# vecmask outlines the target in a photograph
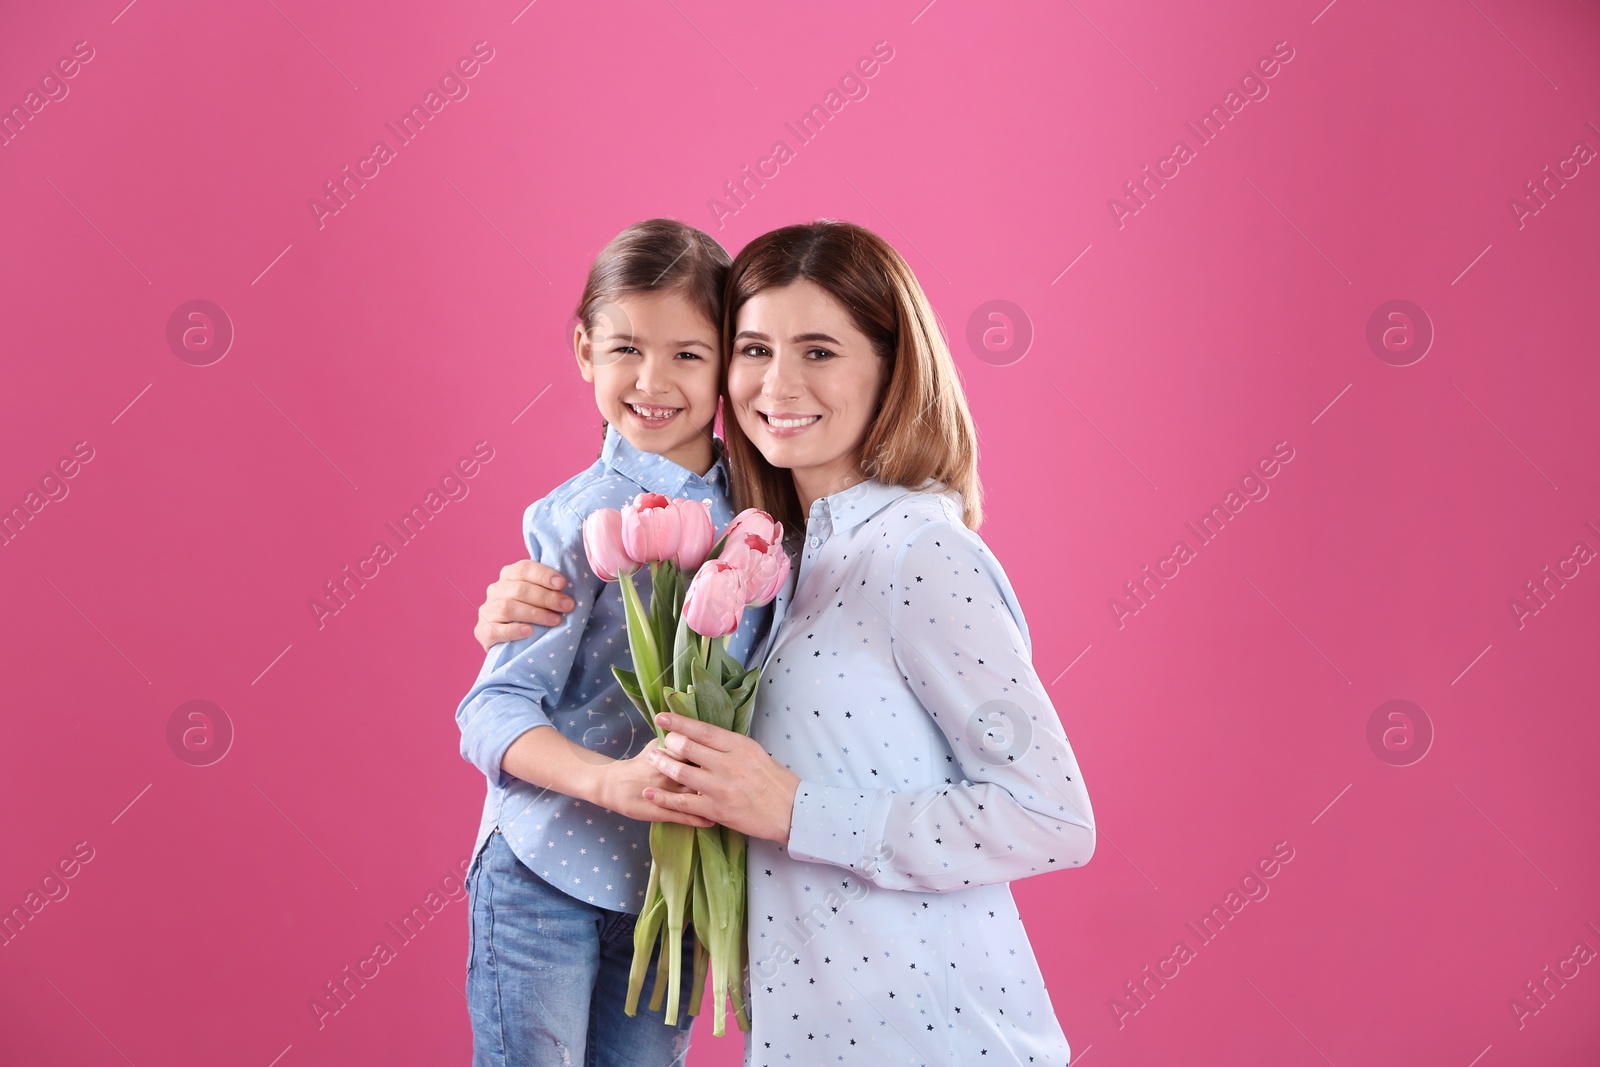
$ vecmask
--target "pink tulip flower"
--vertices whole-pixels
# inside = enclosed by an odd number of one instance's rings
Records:
[[[655,493],[643,492],[621,509],[623,547],[631,558],[642,563],[650,563],[671,560],[679,550],[682,534],[682,517],[680,508],[665,496]]]
[[[690,630],[705,637],[721,637],[733,634],[738,628],[745,604],[745,574],[738,568],[718,558],[706,562],[690,582],[683,605],[683,616]]]
[[[622,514],[616,509],[599,509],[587,516],[582,527],[583,541],[587,558],[592,571],[605,582],[616,581],[619,574],[635,572],[641,564],[625,550],[622,534]]]
[[[745,527],[749,532],[737,533],[725,543],[719,558],[740,570],[745,578],[746,606],[762,606],[772,600],[788,579],[791,563],[781,544],[781,524],[773,523],[777,540],[768,540],[754,531],[756,523]]]
[[[672,560],[683,573],[692,575],[704,562],[716,537],[714,523],[709,510],[703,502],[676,497],[674,502],[680,513],[682,534],[678,549]]]
[[[724,532],[729,542],[742,538],[743,534],[754,533],[767,542],[782,543],[782,525],[774,520],[768,513],[755,508],[747,508],[734,518]]]

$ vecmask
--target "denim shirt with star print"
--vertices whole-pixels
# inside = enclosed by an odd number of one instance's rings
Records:
[[[527,508],[523,526],[530,557],[563,574],[575,605],[555,627],[536,627],[531,636],[492,647],[475,683],[457,708],[461,755],[486,774],[488,790],[473,855],[497,828],[526,867],[572,897],[610,910],[639,913],[649,873],[648,823],[626,818],[594,804],[530,784],[500,769],[505,750],[525,731],[548,724],[582,747],[620,760],[638,753],[655,734],[612,675],[612,666],[632,667],[620,584],[602,581],[589,567],[582,539],[582,520],[598,508],[619,508],[644,491],[708,502],[718,534],[733,518],[726,459],[721,440],[715,440],[715,463],[703,477],[660,455],[640,451],[611,425],[597,462]],[[747,608],[739,630],[729,638],[728,652],[744,663],[765,634],[773,608]],[[651,584],[647,567],[633,576],[641,598],[648,604]]]

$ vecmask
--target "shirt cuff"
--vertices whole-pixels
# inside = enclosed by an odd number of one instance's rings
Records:
[[[888,814],[888,796],[877,791],[823,785],[801,780],[795,795],[787,854],[793,859],[808,862],[823,862],[857,871],[874,873],[886,858],[882,838]]]
[[[462,734],[462,755],[480,769],[492,781],[504,787],[508,776],[501,770],[501,763],[507,750],[518,737],[534,727],[553,724],[538,706],[522,697],[507,694],[494,697],[475,714],[471,729]]]

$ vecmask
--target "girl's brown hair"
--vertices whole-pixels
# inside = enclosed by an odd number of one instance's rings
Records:
[[[783,523],[786,533],[804,531],[806,524],[790,471],[771,465],[740,428],[726,387],[740,308],[757,293],[805,279],[825,289],[849,314],[856,328],[869,339],[878,355],[890,359],[888,382],[862,445],[863,472],[886,483],[917,489],[930,476],[962,494],[965,525],[976,531],[982,523],[982,491],[977,469],[977,435],[950,351],[926,295],[906,262],[886,241],[863,227],[842,221],[820,220],[778,229],[755,239],[735,258],[729,274],[722,329],[725,370],[723,380],[724,433],[731,469],[736,511],[756,506]]]
[[[626,227],[603,248],[592,264],[574,314],[585,330],[592,328],[602,306],[630,293],[679,289],[714,327],[722,322],[722,303],[731,260],[726,250],[708,234],[673,218],[653,218]],[[606,423],[602,420],[602,442],[606,432]]]

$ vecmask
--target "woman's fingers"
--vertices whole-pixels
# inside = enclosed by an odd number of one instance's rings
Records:
[[[692,790],[703,792],[712,785],[715,780],[714,776],[703,767],[692,766],[659,749],[653,748],[647,749],[649,761],[660,773]]]
[[[700,815],[673,807],[658,799],[648,796],[652,792],[659,793],[661,797],[672,796],[691,796],[695,794],[673,793],[653,789],[644,791],[646,802],[653,805],[653,810],[641,815],[642,821],[673,822],[695,827],[705,828],[715,825],[711,820]]]
[[[704,766],[719,754],[719,750],[714,749],[679,732],[669,732],[659,743],[660,747],[683,762]]]
[[[474,629],[474,636],[486,650],[498,643],[520,639],[532,633],[535,626],[553,627],[559,625],[564,614],[575,606],[574,598],[564,591],[567,581],[558,571],[529,558],[502,567],[499,580],[487,587],[485,601],[478,611],[479,620]]]
[[[671,712],[664,712],[656,715],[656,723],[671,733],[680,734],[710,749],[720,752],[731,752],[744,739],[742,735],[702,721],[690,718]]]
[[[696,825],[712,825],[715,821],[709,815],[710,801],[704,795],[691,792],[671,792],[648,787],[644,792],[644,797],[659,807],[681,813],[693,815],[702,818],[702,823]]]
[[[555,594],[543,587],[517,583],[500,582],[488,588],[490,594],[481,608],[481,617],[492,624],[525,624],[543,626],[559,625],[562,616],[556,609]]]
[[[532,625],[517,623],[494,624],[480,618],[473,629],[474,636],[486,652],[497,644],[512,641],[526,637],[532,632]]]

